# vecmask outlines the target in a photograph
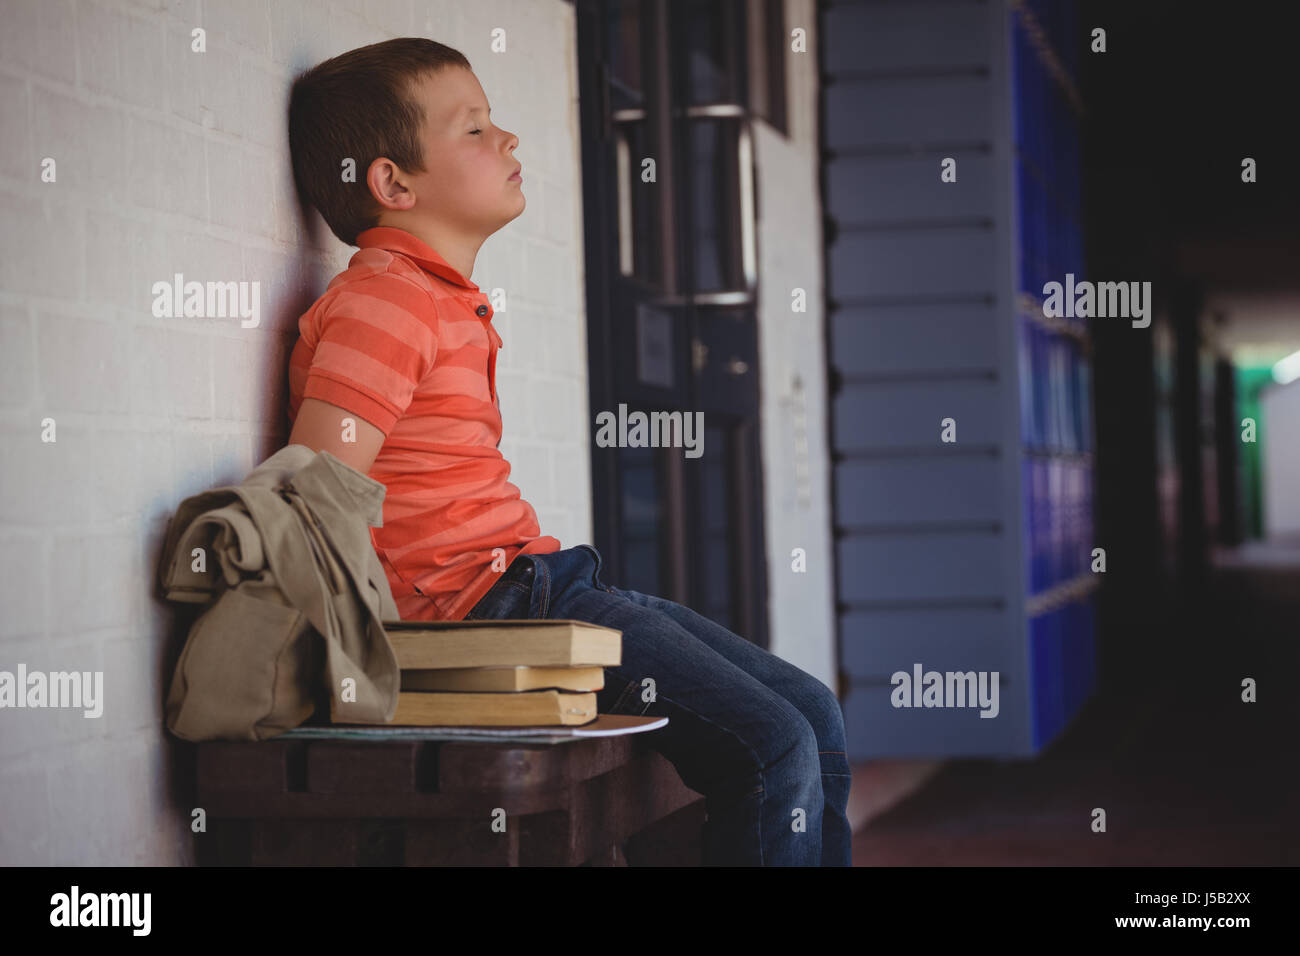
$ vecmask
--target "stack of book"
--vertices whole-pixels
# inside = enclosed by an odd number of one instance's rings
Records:
[[[398,706],[391,725],[426,726],[552,726],[585,724],[597,719],[597,693],[603,686],[603,667],[621,664],[621,631],[575,620],[524,619],[504,621],[382,621],[402,673]],[[331,723],[352,722],[331,707]]]

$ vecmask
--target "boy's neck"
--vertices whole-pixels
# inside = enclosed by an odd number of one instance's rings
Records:
[[[450,230],[438,228],[425,223],[393,222],[381,216],[378,225],[401,229],[415,236],[431,248],[468,281],[472,281],[472,274],[477,253],[484,240],[480,238],[468,238],[461,236]]]

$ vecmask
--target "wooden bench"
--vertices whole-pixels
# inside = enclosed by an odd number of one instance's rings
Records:
[[[277,739],[261,742],[205,742],[197,745],[197,806],[205,810],[207,832],[196,834],[199,866],[319,865],[700,866],[704,798],[684,785],[672,764],[645,744],[648,733],[543,743],[413,740]],[[505,811],[505,832],[493,831],[494,809]]]

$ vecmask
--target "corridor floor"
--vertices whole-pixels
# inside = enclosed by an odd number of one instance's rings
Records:
[[[915,794],[874,819],[854,836],[854,866],[1294,866],[1300,864],[1300,763],[1297,744],[1296,645],[1300,643],[1299,589],[1279,599],[1276,588],[1251,589],[1249,576],[1219,590],[1218,613],[1187,616],[1205,625],[1185,625],[1190,639],[1170,644],[1178,668],[1156,667],[1164,679],[1141,682],[1139,689],[1091,700],[1068,730],[1037,758],[1026,760],[952,760]],[[1241,701],[1241,677],[1257,679],[1259,699],[1254,704]],[[1093,808],[1106,810],[1106,832],[1092,832]]]

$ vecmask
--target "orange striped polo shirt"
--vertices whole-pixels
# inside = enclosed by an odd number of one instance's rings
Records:
[[[299,320],[300,337],[291,354],[289,369],[289,417],[293,422],[304,398],[315,398],[347,410],[382,431],[386,438],[368,475],[386,486],[382,527],[370,529],[373,544],[384,568],[401,618],[408,620],[462,620],[518,553],[551,553],[562,548],[558,539],[541,534],[535,512],[509,480],[510,466],[497,448],[503,431],[495,382],[496,355],[503,342],[491,322],[493,310],[486,296],[417,236],[395,227],[375,227],[361,232],[347,269],[333,278],[324,293]]]

